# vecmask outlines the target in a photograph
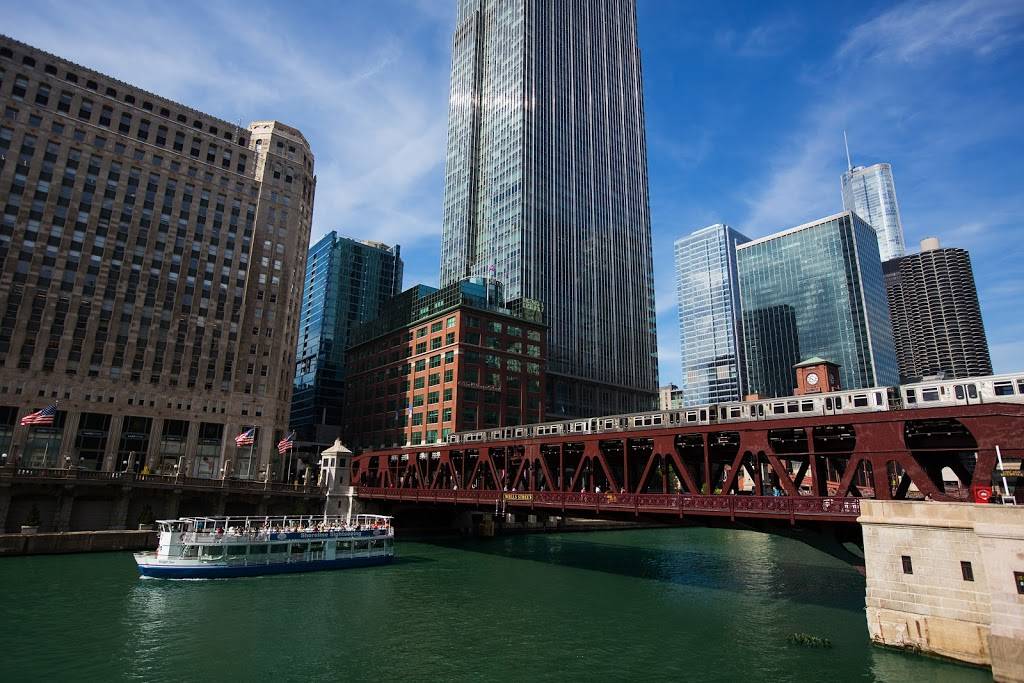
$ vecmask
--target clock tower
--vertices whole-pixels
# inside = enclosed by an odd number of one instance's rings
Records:
[[[796,372],[796,387],[793,395],[804,395],[836,391],[840,389],[838,365],[819,357],[813,357],[793,366]]]

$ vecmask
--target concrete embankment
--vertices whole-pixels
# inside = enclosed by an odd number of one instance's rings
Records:
[[[116,530],[114,531],[90,531],[55,533],[17,534],[0,534],[0,557],[24,555],[78,553],[135,550],[153,550],[157,544],[157,531],[140,531]]]

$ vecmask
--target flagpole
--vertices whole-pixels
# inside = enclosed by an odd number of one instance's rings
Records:
[[[254,449],[257,431],[256,433],[256,425],[253,426],[254,431],[252,443],[250,445],[250,459],[248,467],[248,470],[251,471],[253,464],[254,453]]]

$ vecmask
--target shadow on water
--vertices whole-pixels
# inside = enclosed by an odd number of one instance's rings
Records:
[[[752,591],[803,604],[857,611],[863,610],[864,578],[852,569],[822,555],[821,561],[810,560],[803,562],[789,556],[815,552],[793,541],[766,535],[759,542],[743,535],[707,539],[718,551],[697,549],[692,538],[676,544],[673,537],[645,531],[615,532],[615,534],[645,534],[648,546],[603,542],[594,534],[552,534],[505,537],[490,539],[439,539],[421,542],[446,548],[656,581],[689,587],[747,593]],[[744,548],[742,552],[735,551],[736,544]],[[734,546],[723,551],[723,545]]]

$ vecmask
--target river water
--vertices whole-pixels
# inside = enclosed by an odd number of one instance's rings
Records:
[[[386,567],[295,575],[209,581],[139,580],[129,553],[12,558],[0,559],[0,680],[60,679],[93,680],[439,680],[908,681],[991,681],[988,672],[870,646],[863,613],[864,579],[849,567],[796,541],[745,531],[690,528],[520,536],[483,540],[428,543],[398,542],[399,561]],[[831,640],[831,650],[792,645],[786,638],[797,632]]]

